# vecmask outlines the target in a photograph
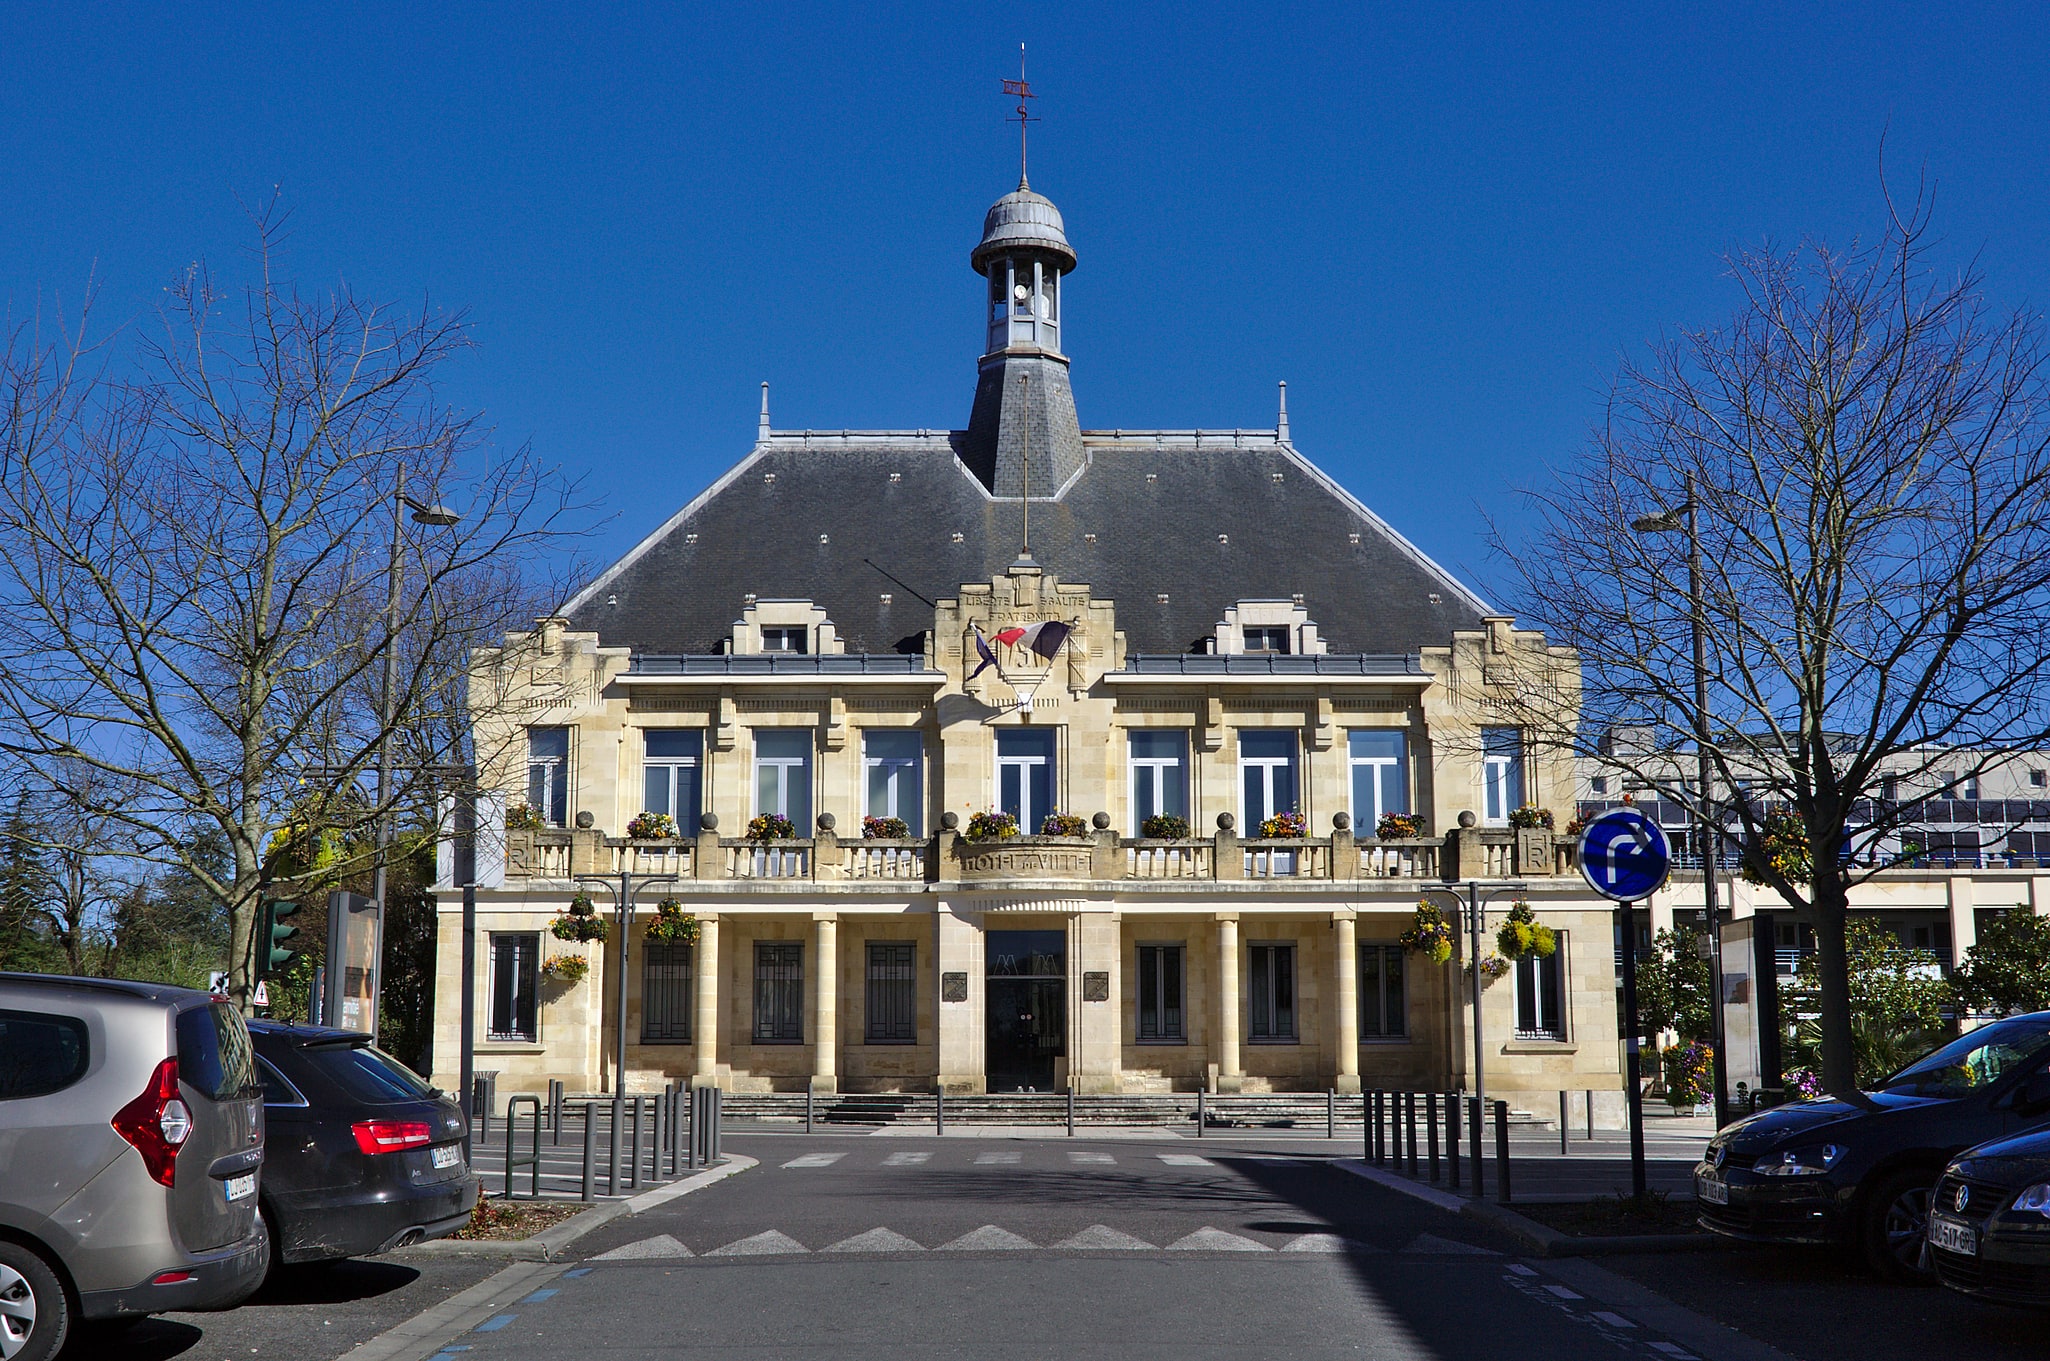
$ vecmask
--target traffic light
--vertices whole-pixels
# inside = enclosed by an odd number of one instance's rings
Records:
[[[283,920],[301,910],[299,904],[290,900],[263,899],[260,904],[256,935],[257,977],[262,978],[283,972],[298,955],[298,950],[288,947],[286,943],[299,935],[299,927]]]

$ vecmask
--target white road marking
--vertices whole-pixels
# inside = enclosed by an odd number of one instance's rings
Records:
[[[1062,1250],[1154,1250],[1155,1244],[1101,1224],[1094,1224],[1051,1247]]]
[[[1563,1300],[1581,1300],[1583,1296],[1567,1287],[1554,1284],[1548,1284],[1543,1288],[1556,1297]]]
[[[1157,1155],[1163,1163],[1170,1166],[1189,1167],[1211,1167],[1216,1165],[1210,1160],[1199,1155],[1176,1153]]]
[[[1205,1226],[1167,1245],[1169,1251],[1239,1251],[1270,1252],[1271,1248],[1259,1242],[1209,1226]]]
[[[687,1258],[693,1255],[687,1247],[671,1235],[663,1234],[624,1245],[593,1257],[593,1261],[620,1261]]]
[[[1297,1236],[1279,1250],[1285,1253],[1377,1253],[1383,1251],[1361,1241],[1349,1239],[1337,1234],[1327,1233],[1310,1233]]]
[[[1607,1311],[1593,1311],[1590,1316],[1612,1327],[1623,1329],[1634,1329],[1636,1326],[1634,1322],[1615,1313]]]
[[[708,1257],[721,1256],[804,1254],[810,1251],[803,1245],[777,1230],[769,1230],[728,1244],[704,1254]]]
[[[822,1252],[876,1253],[925,1250],[919,1243],[886,1227],[879,1227],[822,1248]]]
[[[811,1153],[802,1155],[782,1164],[783,1169],[823,1168],[834,1164],[846,1155],[842,1153]]]
[[[1109,1153],[1081,1151],[1071,1151],[1069,1155],[1071,1162],[1078,1164],[1115,1164],[1116,1158]]]
[[[931,1152],[898,1152],[888,1155],[883,1161],[883,1166],[910,1166],[923,1164],[931,1158]]]
[[[1023,1155],[1019,1152],[984,1152],[977,1155],[974,1160],[975,1165],[1011,1165],[1020,1163]]]
[[[1676,1344],[1662,1341],[1654,1341],[1648,1345],[1668,1356],[1673,1357],[1681,1361],[1696,1361],[1694,1355]]]
[[[1524,1277],[1532,1277],[1538,1274],[1533,1268],[1520,1264],[1513,1263],[1507,1265],[1506,1270],[1516,1275]]]
[[[1412,1254],[1462,1255],[1481,1255],[1496,1256],[1500,1254],[1492,1250],[1426,1233],[1420,1235],[1406,1246],[1402,1251]]]
[[[956,1250],[975,1251],[1031,1249],[1037,1246],[1029,1240],[994,1225],[985,1225],[973,1231],[940,1246],[940,1250]]]

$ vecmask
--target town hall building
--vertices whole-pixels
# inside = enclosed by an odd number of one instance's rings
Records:
[[[1495,611],[1296,449],[1283,403],[1271,428],[1155,430],[1082,427],[1064,337],[1077,258],[1055,204],[1022,183],[991,206],[970,258],[984,301],[983,351],[965,428],[879,431],[772,429],[766,392],[754,447],[553,616],[473,660],[486,829],[477,894],[478,1063],[506,1090],[647,1091],[681,1079],[741,1092],[1256,1092],[1471,1087],[1477,1025],[1489,1094],[1620,1091],[1612,914],[1572,870],[1570,849],[1518,809],[1573,814],[1575,769],[1524,738],[1532,675],[1569,711],[1571,658]],[[451,1086],[459,1049],[460,886],[441,884],[436,1080]],[[1399,941],[1427,901],[1457,928],[1469,900],[1486,910],[1480,1016],[1475,1017],[1465,929],[1447,962]],[[1556,933],[1550,955],[1495,956],[1495,927],[1518,900]]]

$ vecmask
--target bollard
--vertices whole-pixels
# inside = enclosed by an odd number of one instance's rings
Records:
[[[1594,1137],[1594,1131],[1592,1111],[1592,1091],[1584,1091],[1586,1123],[1586,1139],[1591,1142]]]
[[[561,1129],[564,1093],[564,1083],[559,1079],[550,1079],[547,1085],[547,1116],[552,1146],[559,1146],[561,1141]]]
[[[944,1111],[944,1091],[943,1087],[936,1090],[936,1133],[943,1136],[945,1132]]]
[[[1370,1094],[1363,1090],[1361,1095],[1362,1105],[1362,1126],[1363,1148],[1362,1157],[1363,1161],[1370,1161],[1372,1153],[1372,1127]]]
[[[1437,1111],[1438,1095],[1434,1092],[1426,1092],[1426,1126],[1428,1138],[1428,1161],[1430,1182],[1435,1184],[1440,1180],[1438,1115]]]
[[[710,1097],[710,1116],[707,1134],[709,1151],[708,1164],[717,1163],[722,1159],[720,1144],[721,1140],[723,1116],[723,1094],[720,1088],[714,1087],[709,1089]]]
[[[1067,1137],[1073,1138],[1075,1134],[1075,1094],[1072,1085],[1066,1090],[1066,1129]]]
[[[595,1161],[595,1102],[587,1100],[583,1104],[584,1134],[583,1144],[581,1200],[587,1204],[594,1200]]]
[[[649,1178],[651,1182],[658,1183],[663,1180],[662,1156],[667,1110],[667,1089],[666,1084],[663,1092],[650,1097],[652,1124],[649,1155]]]
[[[1327,1089],[1327,1140],[1335,1140],[1336,1134],[1336,1112],[1335,1089]]]
[[[1446,1132],[1446,1147],[1448,1158],[1448,1186],[1457,1191],[1462,1185],[1459,1098],[1458,1093],[1447,1093],[1445,1104]]]
[[[1206,1090],[1200,1087],[1197,1093],[1196,1120],[1196,1133],[1199,1138],[1204,1137],[1206,1122]]]
[[[812,1088],[807,1084],[805,1108],[805,1128],[808,1135],[814,1133],[814,1094]]]
[[[616,1196],[619,1192],[620,1174],[620,1147],[624,1124],[623,1097],[615,1092],[610,1109],[611,1118],[608,1133],[608,1151],[607,1194]]]
[[[636,1096],[631,1099],[631,1140],[628,1164],[628,1188],[637,1190],[640,1186],[642,1135],[643,1131],[642,1120],[643,1098]]]
[[[1482,1099],[1478,1096],[1468,1098],[1468,1123],[1472,1168],[1472,1193],[1477,1199],[1485,1195],[1483,1151],[1484,1129]]]
[[[1381,1164],[1381,1142],[1382,1136],[1380,1110],[1380,1092],[1376,1090],[1368,1094],[1366,1105],[1367,1115],[1367,1140],[1368,1148],[1367,1155],[1370,1161],[1377,1166]]]
[[[491,1119],[491,1086],[485,1078],[479,1077],[474,1079],[471,1105],[473,1117],[473,1131],[477,1140],[488,1144],[490,1139]]]
[[[1511,1185],[1509,1151],[1508,1106],[1506,1101],[1499,1100],[1494,1103],[1496,1147],[1497,1181],[1499,1202],[1506,1205],[1511,1202]]]
[[[1568,1154],[1568,1127],[1569,1119],[1568,1094],[1562,1090],[1559,1094],[1559,1129],[1560,1152],[1563,1157]]]
[[[1405,1117],[1406,1121],[1407,1165],[1408,1175],[1415,1179],[1419,1173],[1416,1110],[1417,1112],[1416,1093],[1411,1091],[1404,1094]]]

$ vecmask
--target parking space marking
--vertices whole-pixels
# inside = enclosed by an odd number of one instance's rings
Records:
[[[1216,1165],[1208,1159],[1199,1155],[1175,1153],[1157,1155],[1163,1163],[1170,1166],[1187,1167],[1213,1167]]]

